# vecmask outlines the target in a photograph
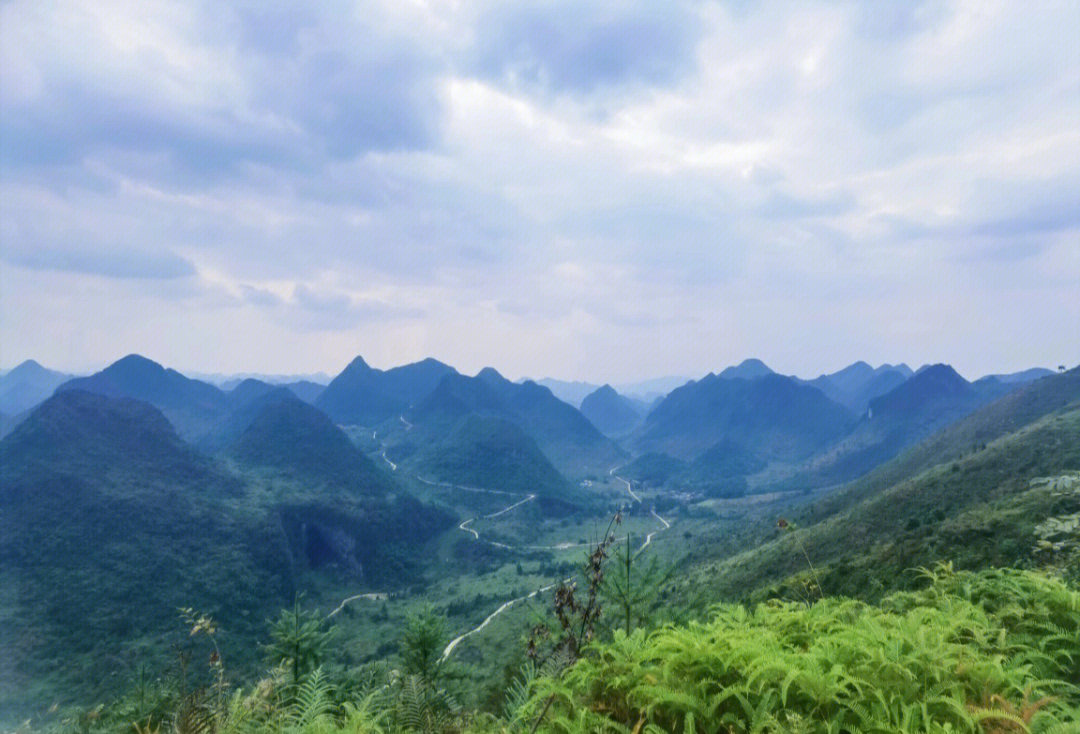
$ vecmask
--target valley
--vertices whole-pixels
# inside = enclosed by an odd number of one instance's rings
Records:
[[[875,601],[921,584],[912,569],[946,561],[965,569],[1046,563],[1031,551],[1037,532],[1080,510],[1079,497],[1055,489],[1080,466],[1080,370],[976,388],[945,367],[924,368],[901,380],[873,369],[843,371],[845,389],[871,406],[860,419],[809,382],[776,375],[758,361],[680,387],[628,430],[623,420],[606,437],[576,410],[534,383],[512,383],[491,369],[469,378],[434,360],[378,372],[357,359],[311,404],[290,390],[245,379],[228,393],[137,357],[127,357],[97,375],[62,384],[1,441],[3,541],[0,550],[16,593],[0,598],[6,645],[18,663],[3,669],[1,710],[20,716],[69,711],[116,694],[149,669],[171,677],[170,649],[188,649],[175,608],[193,608],[210,615],[221,630],[220,650],[237,685],[269,674],[259,648],[276,613],[292,604],[335,635],[325,670],[340,681],[400,658],[403,631],[423,618],[433,625],[436,665],[457,706],[492,711],[523,664],[539,628],[554,636],[552,614],[572,593],[590,593],[587,557],[598,552],[610,578],[595,588],[597,608],[612,607],[589,626],[605,641],[622,628],[685,624],[722,602],[752,605],[772,599],[795,603],[828,593]],[[155,606],[127,602],[138,588],[156,599]],[[359,411],[334,404],[334,396],[372,406]],[[58,667],[49,662],[61,651],[80,665]],[[85,537],[97,538],[88,553],[76,550]],[[323,410],[366,422],[334,421]],[[90,593],[108,583],[116,595]]]

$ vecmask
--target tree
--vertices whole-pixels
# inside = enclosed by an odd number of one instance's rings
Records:
[[[648,566],[638,561],[642,551],[634,552],[631,547],[631,536],[627,535],[624,543],[617,548],[614,555],[615,567],[604,579],[602,594],[619,612],[620,623],[628,635],[634,626],[645,624],[650,620],[650,602],[656,599],[660,587],[665,583],[672,573],[672,568],[662,568],[656,556],[650,556]]]
[[[431,605],[427,605],[407,617],[400,641],[400,653],[403,665],[403,669],[406,673],[416,675],[426,684],[433,684],[438,676],[442,658],[442,647],[446,635],[445,620],[437,614]]]
[[[288,666],[291,670],[293,691],[298,686],[302,676],[318,667],[322,660],[327,646],[333,634],[333,628],[326,628],[326,620],[317,613],[305,611],[301,608],[301,596],[297,595],[293,608],[282,610],[277,620],[272,623],[270,634],[272,642],[266,646],[267,656],[272,664]]]

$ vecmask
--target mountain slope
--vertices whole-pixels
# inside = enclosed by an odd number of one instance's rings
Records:
[[[314,404],[339,424],[374,425],[397,416],[432,392],[444,376],[457,373],[453,368],[432,358],[384,371],[372,368],[360,357],[356,357],[315,399]]]
[[[908,570],[945,560],[967,569],[1031,563],[1035,525],[1051,516],[1080,512],[1080,492],[1062,495],[1050,484],[1033,481],[1040,477],[1075,472],[1080,463],[1080,408],[1063,413],[1050,415],[1003,437],[954,462],[936,465],[816,521],[821,508],[813,506],[800,513],[804,527],[798,530],[799,545],[781,531],[763,545],[720,562],[705,563],[691,574],[701,604],[710,599],[796,595],[795,588],[812,575],[805,560],[811,558],[824,593],[873,598],[888,590],[917,584],[917,575]]]
[[[753,447],[758,455],[766,459],[803,457],[845,434],[853,424],[853,418],[845,408],[832,402],[818,390],[781,375],[770,374],[753,380],[732,379],[709,375],[674,391],[649,414],[644,425],[634,436],[634,445],[640,452],[661,451],[680,459],[691,460],[719,441],[729,440]]]
[[[751,358],[743,361],[737,365],[728,367],[721,371],[719,377],[725,379],[739,379],[752,380],[769,375],[775,374],[773,370],[760,360],[755,358]]]
[[[437,436],[444,433],[469,414],[498,417],[515,424],[534,440],[551,463],[564,475],[575,477],[590,472],[597,472],[619,462],[625,455],[615,444],[601,434],[579,411],[555,397],[548,389],[530,381],[520,384],[508,381],[492,368],[485,368],[475,378],[456,374],[445,376],[437,388],[410,413],[410,419],[423,435]]]
[[[859,415],[865,412],[871,400],[894,389],[913,375],[912,371],[905,365],[882,365],[875,369],[865,362],[859,361],[834,373],[820,376],[806,383],[821,390],[829,398]]]
[[[893,390],[870,401],[867,411],[853,431],[814,463],[811,469],[797,475],[790,483],[805,486],[824,486],[850,480],[885,462],[934,432],[972,413],[1001,395],[1003,391],[992,389],[977,389],[947,365],[939,364],[922,368],[918,373]]]
[[[0,412],[10,415],[15,415],[28,410],[48,398],[58,386],[71,379],[70,375],[45,368],[33,360],[26,360],[0,377]]]
[[[586,396],[595,391],[599,386],[591,383],[579,381],[565,381],[552,378],[544,378],[533,381],[551,390],[558,399],[578,408]]]
[[[1052,414],[1080,406],[1080,368],[1057,374],[1032,382],[985,406],[936,432],[919,443],[817,503],[823,513],[833,512],[936,465],[954,461],[983,448],[990,442],[1017,431]]]
[[[57,392],[0,443],[0,582],[15,593],[0,595],[0,655],[13,664],[0,667],[0,710],[36,700],[37,690],[101,691],[116,683],[116,663],[148,648],[167,654],[179,628],[176,609],[190,606],[228,621],[230,669],[252,671],[259,664],[258,645],[265,637],[265,620],[288,602],[299,588],[324,586],[329,580],[355,588],[404,585],[416,580],[426,541],[452,524],[454,518],[397,490],[393,482],[375,471],[326,417],[281,388],[256,399],[265,403],[237,444],[237,455],[258,468],[235,475],[182,442],[162,412],[143,402],[68,389]],[[163,666],[163,661],[139,657],[140,662]]]
[[[120,640],[167,650],[177,624],[176,608],[189,605],[206,610],[230,610],[231,633],[257,640],[265,616],[287,601],[293,589],[289,576],[290,560],[285,538],[259,518],[240,515],[228,509],[242,485],[183,444],[160,412],[145,403],[68,390],[51,397],[0,443],[0,572],[16,593],[2,602],[6,628],[1,654],[13,661],[9,679],[0,682],[0,708],[33,700],[34,686],[50,682],[57,691],[115,684],[116,657],[124,650]],[[251,657],[235,661],[242,668],[255,663]]]
[[[415,463],[420,472],[438,479],[460,485],[522,493],[533,493],[543,498],[572,502],[580,499],[567,481],[546,458],[532,439],[513,423],[499,417],[468,414],[440,442],[423,448]]]
[[[610,385],[606,384],[584,398],[581,404],[580,411],[596,428],[609,437],[615,437],[627,434],[641,422],[642,417],[635,404],[618,394]]]
[[[325,415],[282,388],[260,398],[251,421],[231,447],[230,453],[241,462],[251,466],[272,468],[285,475],[311,482],[320,482],[337,488],[359,493],[381,495],[393,490],[392,481],[352,444],[344,433]]]
[[[1047,517],[1080,511],[1080,493],[1066,494],[1034,479],[1080,470],[1080,368],[1038,380],[940,431],[860,479],[798,511],[795,518],[804,527],[797,531],[806,555],[785,535],[765,530],[775,538],[728,560],[702,562],[688,575],[691,588],[704,583],[699,598],[742,598],[755,589],[783,595],[794,592],[787,576],[807,573],[806,556],[814,561],[825,593],[870,596],[915,582],[906,569],[950,559],[967,568],[1030,562],[1034,526]]]
[[[197,441],[207,433],[227,408],[226,394],[208,383],[190,379],[175,370],[164,368],[159,364],[139,355],[128,355],[99,372],[89,376],[70,380],[59,386],[58,391],[78,389],[107,396],[131,398],[149,403],[163,412],[182,437],[189,441]]]

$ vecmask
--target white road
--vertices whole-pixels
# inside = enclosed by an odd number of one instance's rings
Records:
[[[630,481],[614,474],[614,472],[618,466],[609,470],[609,475],[625,484],[627,492],[636,503],[641,503],[641,499],[633,490]]]
[[[352,596],[345,599],[327,616],[328,620],[343,610],[346,605],[353,601],[362,599],[371,600],[387,600],[388,594],[380,592],[365,593]]]
[[[557,584],[553,583],[524,596],[509,600],[505,602],[493,612],[486,617],[481,624],[474,628],[453,639],[445,648],[442,656],[442,660],[446,660],[460,642],[468,637],[481,631],[497,616],[517,603],[535,597],[539,594],[554,588]]]

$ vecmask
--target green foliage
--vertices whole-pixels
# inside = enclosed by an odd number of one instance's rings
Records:
[[[929,575],[930,587],[889,597],[876,607],[844,598],[827,598],[811,606],[774,602],[749,611],[742,606],[718,605],[707,622],[627,635],[619,631],[611,643],[596,646],[562,677],[545,679],[532,696],[533,708],[551,698],[543,730],[566,732],[593,731],[733,732],[948,731],[1061,731],[1080,724],[1080,637],[1080,594],[1054,579],[1029,572],[1006,570],[971,574],[940,567]]]
[[[671,567],[663,568],[655,555],[650,555],[647,565],[642,557],[643,553],[635,550],[631,545],[631,536],[627,535],[624,542],[616,548],[612,559],[613,563],[608,565],[601,587],[601,596],[608,607],[615,609],[608,612],[607,617],[611,624],[616,625],[629,634],[635,625],[648,625],[654,604],[661,588],[675,570]]]
[[[277,620],[272,623],[270,634],[272,641],[266,648],[266,655],[271,664],[286,666],[291,672],[291,681],[293,688],[300,685],[301,677],[317,669],[323,658],[333,633],[333,629],[327,629],[325,619],[317,613],[306,611],[301,608],[301,599],[298,595],[292,608],[282,610]]]
[[[414,675],[426,683],[434,683],[437,679],[440,671],[442,647],[446,638],[446,628],[445,619],[437,614],[431,605],[424,607],[408,616],[400,641],[400,653],[404,671],[408,674]]]
[[[806,577],[807,557],[812,559],[825,592],[873,600],[890,591],[912,586],[914,579],[906,570],[949,558],[965,569],[1032,565],[1031,548],[1036,525],[1046,519],[1080,511],[1080,496],[1064,495],[1038,481],[1040,477],[1053,476],[1080,467],[1080,409],[1060,414],[1051,415],[982,448],[952,464],[939,465],[903,479],[863,499],[860,491],[830,498],[800,511],[799,548],[787,534],[763,527],[757,546],[719,562],[710,559],[687,569],[674,586],[701,610],[717,598],[757,601],[772,597],[796,599]]]

